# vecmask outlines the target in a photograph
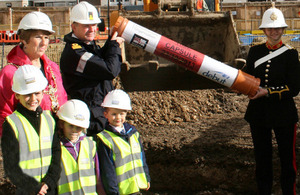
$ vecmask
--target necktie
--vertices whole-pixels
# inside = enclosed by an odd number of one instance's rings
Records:
[[[123,131],[119,132],[123,135],[127,134],[126,133],[124,129],[121,130]]]

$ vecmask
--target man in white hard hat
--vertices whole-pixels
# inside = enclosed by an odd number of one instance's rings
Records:
[[[60,164],[61,160],[61,151],[59,138],[54,130],[55,126],[55,122],[49,110],[45,112],[40,105],[43,98],[43,91],[49,83],[40,69],[32,65],[22,65],[14,72],[12,88],[18,101],[16,109],[12,114],[8,116],[3,124],[3,134],[1,144],[5,173],[16,187],[16,194],[55,195],[61,169]]]
[[[120,46],[124,41],[122,37],[117,37],[117,33],[114,33],[106,42],[102,48],[95,43],[94,39],[98,25],[101,21],[99,17],[97,9],[92,5],[84,1],[83,1],[72,8],[70,18],[71,22],[72,32],[64,36],[64,40],[66,44],[60,60],[60,65],[63,77],[63,84],[70,98],[75,99],[79,99],[85,102],[91,110],[91,123],[89,128],[87,131],[87,135],[94,135],[102,130],[103,130],[106,120],[103,114],[103,108],[100,106],[106,94],[115,88],[113,87],[112,80],[120,73],[122,60]]]
[[[296,167],[295,142],[298,117],[296,107],[293,98],[298,95],[300,88],[300,68],[297,50],[282,42],[281,38],[287,25],[282,12],[275,8],[274,2],[272,7],[265,11],[259,28],[263,30],[267,38],[267,42],[250,48],[247,60],[246,72],[260,79],[260,87],[254,97],[249,97],[250,101],[245,116],[246,121],[250,124],[251,131],[254,147],[254,151],[256,163],[256,177],[258,189],[258,194],[267,195],[271,195],[272,191],[273,174],[272,165],[272,130],[274,131],[278,147],[281,166],[281,175],[280,179],[283,195],[296,195]]]

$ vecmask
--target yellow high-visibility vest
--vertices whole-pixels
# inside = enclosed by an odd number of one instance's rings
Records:
[[[59,182],[58,193],[61,195],[68,195],[72,194],[81,195],[97,195],[96,190],[96,175],[95,170],[94,157],[96,153],[96,146],[95,142],[90,139],[89,137],[85,137],[80,143],[80,151],[77,163],[74,158],[70,153],[65,147],[66,146],[61,145],[62,151],[62,159],[61,163],[62,165],[62,169],[61,176]]]
[[[25,173],[35,178],[39,183],[47,172],[51,162],[52,154],[52,145],[54,130],[55,123],[53,118],[49,112],[45,111],[41,114],[41,120],[40,135],[38,135],[36,131],[25,117],[17,111],[14,112],[6,118],[13,130],[19,143],[20,152],[20,160],[19,165],[23,171]]]
[[[139,143],[139,133],[137,132],[132,135],[129,139],[129,143],[127,142],[117,135],[107,130],[104,130],[96,135],[102,140],[104,144],[112,150],[113,154],[113,158],[115,165],[115,169],[117,177],[119,192],[121,195],[126,194],[130,194],[138,192],[141,189],[147,189],[147,180],[145,172],[143,167],[143,163],[141,147]]]

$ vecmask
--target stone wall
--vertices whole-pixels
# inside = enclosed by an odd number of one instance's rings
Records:
[[[32,11],[40,11],[46,13],[50,18],[52,22],[56,37],[57,36],[61,36],[66,34],[71,31],[69,19],[70,15],[71,7],[16,7],[12,8],[0,8],[0,30],[17,30],[18,26],[19,23],[23,16]],[[107,20],[107,12],[105,8],[101,9],[100,10],[100,6],[96,6],[101,12],[100,16]],[[110,9],[114,10],[114,7]]]
[[[15,7],[11,8],[0,8],[0,30],[16,30],[20,21],[24,15],[32,11],[41,11],[47,14],[50,18],[57,36],[61,36],[69,32],[70,32],[70,25],[69,21],[70,11],[71,7]],[[242,31],[257,30],[261,22],[261,19],[264,12],[266,10],[271,6],[270,2],[249,2],[245,3],[226,3],[222,4],[222,11],[231,11],[232,13],[235,25],[237,31]],[[276,7],[280,9],[283,13],[286,19],[287,24],[289,25],[288,30],[300,30],[300,2],[298,1],[286,2],[276,2]],[[101,12],[101,17],[107,21],[107,7],[102,6],[96,6]],[[115,10],[118,8],[116,6],[112,6],[109,10]]]
[[[249,2],[247,3],[227,3],[222,5],[222,11],[231,11],[234,19],[237,31],[257,30],[261,22],[261,17],[262,19],[263,14],[267,9],[271,7],[271,2]],[[282,11],[285,17],[286,21],[288,25],[288,30],[300,30],[300,2],[296,1],[290,2],[276,2],[275,6]]]

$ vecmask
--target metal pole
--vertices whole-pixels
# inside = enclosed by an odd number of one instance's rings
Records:
[[[4,49],[5,43],[3,41],[2,46],[2,58],[1,69],[2,69],[4,65],[3,66],[4,54]]]
[[[107,12],[108,24],[108,35],[110,35],[110,0],[106,1],[108,2],[107,8]]]
[[[10,22],[10,30],[12,30],[13,29],[12,25],[13,21],[12,23],[13,17],[12,19],[13,15],[12,17],[12,10],[13,12],[12,8],[9,8]]]

